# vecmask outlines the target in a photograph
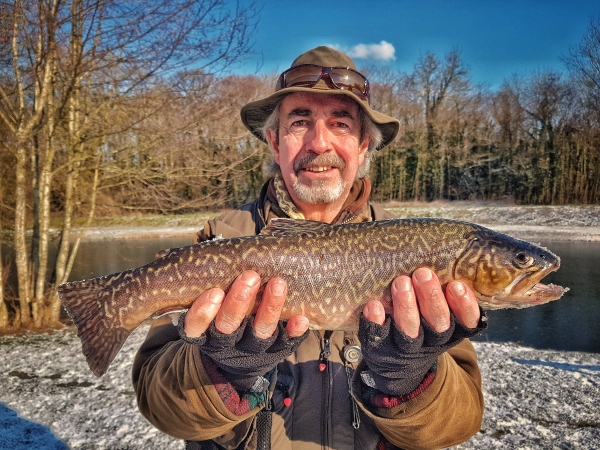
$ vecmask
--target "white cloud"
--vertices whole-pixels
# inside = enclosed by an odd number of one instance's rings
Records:
[[[345,53],[352,58],[361,59],[382,60],[380,61],[395,60],[395,49],[392,44],[382,40],[379,44],[358,44],[352,47],[343,47],[336,45],[331,46]]]

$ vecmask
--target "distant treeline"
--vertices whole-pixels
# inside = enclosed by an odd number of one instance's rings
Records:
[[[372,172],[376,200],[455,200],[512,198],[520,204],[537,204],[600,203],[600,61],[586,60],[585,48],[576,48],[564,60],[570,75],[547,71],[541,71],[528,75],[515,75],[495,91],[473,85],[458,52],[450,52],[442,61],[432,54],[421,56],[411,74],[375,73],[376,106],[400,119],[403,129],[399,138],[377,159]],[[600,35],[596,24],[595,54],[600,56]],[[587,71],[588,66],[597,68],[595,73]]]
[[[372,106],[401,120],[401,131],[395,142],[377,154],[372,165],[373,198],[378,201],[411,201],[497,199],[509,197],[522,204],[600,204],[600,118],[599,87],[574,76],[545,71],[511,78],[496,91],[473,85],[458,52],[452,52],[441,59],[429,53],[421,57],[411,74],[363,68],[372,81]],[[276,76],[216,76],[194,71],[187,73],[176,90],[165,90],[160,86],[128,98],[103,97],[96,92],[81,101],[94,110],[77,137],[77,148],[69,148],[68,123],[57,123],[50,141],[43,126],[27,143],[27,177],[41,170],[31,165],[45,160],[39,152],[53,145],[53,154],[50,212],[63,212],[69,172],[76,175],[73,209],[87,215],[92,207],[102,216],[127,212],[175,213],[238,206],[257,195],[264,180],[261,167],[271,152],[242,126],[238,113],[243,104],[271,92]],[[15,176],[14,138],[3,127],[2,170],[5,226],[10,227],[14,202]],[[27,191],[37,185],[29,178]]]
[[[378,201],[499,199],[509,197],[522,204],[547,204],[600,203],[600,86],[597,79],[586,82],[584,72],[578,73],[570,62],[571,75],[545,71],[513,77],[495,91],[473,84],[459,52],[451,52],[442,59],[428,52],[418,60],[412,74],[364,68],[372,82],[372,106],[401,120],[401,131],[394,143],[378,153],[372,166],[373,198]],[[69,114],[57,117],[50,137],[47,122],[26,140],[26,190],[36,189],[33,179],[48,151],[53,152],[50,212],[57,213],[64,209],[69,172],[77,177],[73,207],[86,215],[93,206],[98,214],[120,214],[126,211],[173,213],[237,206],[257,195],[263,182],[262,165],[269,156],[268,148],[253,137],[242,127],[238,113],[243,104],[271,92],[276,76],[217,76],[190,70],[176,87],[157,86],[122,97],[116,92],[98,92],[108,88],[100,83],[81,100],[86,120],[76,136],[69,136]],[[1,166],[4,194],[2,218],[9,229],[13,218],[15,183],[15,136],[0,123],[2,137]],[[28,195],[28,209],[33,210],[34,195]]]
[[[4,262],[0,253],[0,330],[11,323],[40,326],[57,321],[60,307],[52,286],[67,279],[78,245],[72,232],[74,224],[91,225],[95,216],[134,213],[178,213],[238,206],[257,195],[263,182],[262,165],[269,156],[268,147],[249,134],[238,117],[243,104],[272,92],[277,74],[261,76],[225,76],[226,70],[248,53],[259,14],[252,4],[247,8],[228,8],[225,0],[158,0],[152,3],[78,0],[51,2],[0,2],[0,229],[11,231],[5,243],[15,248],[16,258],[11,264],[18,276],[18,293],[3,293]],[[544,71],[512,77],[496,90],[474,85],[459,51],[451,51],[446,55],[422,54],[410,74],[366,67],[360,68],[372,81],[372,106],[401,120],[401,132],[393,144],[378,153],[371,168],[374,200],[497,199],[508,197],[525,204],[600,203],[600,19],[591,23],[580,44],[563,57],[566,71],[559,73]],[[48,249],[51,225],[61,230],[57,261],[49,261]],[[17,300],[5,303],[7,296]]]

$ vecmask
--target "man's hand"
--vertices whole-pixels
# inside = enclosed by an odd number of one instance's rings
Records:
[[[307,335],[309,320],[303,316],[293,316],[284,327],[279,319],[287,294],[286,282],[276,277],[268,281],[262,296],[262,300],[254,317],[247,319],[245,314],[254,302],[260,286],[260,277],[256,272],[248,271],[241,274],[234,282],[227,295],[220,289],[211,289],[196,299],[180,323],[180,334],[185,341],[198,345],[201,353],[211,359],[221,370],[229,382],[240,391],[262,391],[268,386],[261,382],[262,377],[270,371],[281,361],[292,353]]]
[[[371,301],[364,307],[359,329],[359,339],[362,345],[363,357],[370,370],[365,372],[363,379],[366,383],[382,392],[393,395],[408,395],[417,389],[430,371],[435,370],[435,363],[440,355],[459,343],[464,339],[476,335],[486,327],[475,297],[472,291],[460,281],[452,281],[447,285],[445,296],[437,276],[428,268],[420,268],[413,273],[412,279],[406,276],[397,277],[393,282],[391,287],[393,307],[392,317],[387,317],[382,304],[376,300]]]
[[[231,334],[239,328],[245,318],[246,312],[255,299],[260,286],[260,277],[255,271],[246,271],[237,277],[226,296],[223,290],[216,288],[210,289],[197,298],[192,305],[186,315],[184,323],[184,330],[187,336],[191,338],[199,337],[207,331],[214,318],[216,330],[223,334]],[[254,328],[257,337],[263,339],[271,337],[277,328],[280,316],[287,294],[287,286],[284,280],[277,278],[272,278],[266,284],[262,299],[254,320]],[[308,328],[309,322],[305,316],[295,316],[290,318],[285,328],[290,338],[298,337],[304,334]]]
[[[416,338],[419,334],[421,323],[421,316],[438,333],[444,332],[450,328],[450,309],[459,322],[468,328],[474,328],[478,325],[480,318],[480,310],[473,292],[460,281],[452,281],[447,285],[445,297],[437,276],[428,268],[419,268],[413,273],[412,278],[405,276],[398,276],[392,284],[393,316],[396,326],[409,337]],[[383,306],[378,300],[372,300],[365,306],[363,314],[369,320],[382,326],[386,320]]]

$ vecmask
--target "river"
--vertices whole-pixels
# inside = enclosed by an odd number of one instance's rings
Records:
[[[488,311],[489,326],[485,333],[474,340],[501,342],[513,341],[533,348],[581,351],[600,353],[600,328],[598,324],[600,317],[600,243],[576,241],[557,241],[541,243],[560,256],[562,264],[560,270],[547,276],[544,281],[570,287],[570,291],[565,294],[561,300],[544,305],[520,310],[508,310]],[[94,277],[115,272],[142,265],[153,260],[157,251],[167,248],[187,245],[192,241],[188,236],[173,238],[88,241],[83,243],[75,263],[71,279],[75,280]]]

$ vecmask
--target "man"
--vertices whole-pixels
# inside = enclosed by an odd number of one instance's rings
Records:
[[[473,294],[462,282],[451,282],[444,292],[436,276],[429,269],[417,269],[411,278],[402,275],[392,282],[393,314],[386,316],[380,301],[366,299],[359,332],[309,331],[308,319],[298,315],[283,323],[278,319],[287,293],[285,279],[260,280],[255,271],[241,273],[227,293],[215,288],[201,295],[175,327],[169,322],[155,322],[135,360],[133,379],[140,411],[162,432],[187,440],[187,448],[362,449],[446,447],[464,441],[480,429],[483,407],[480,380],[474,349],[466,338],[475,334],[485,325]],[[367,221],[391,218],[391,214],[369,203],[368,164],[373,153],[392,141],[400,128],[397,120],[369,108],[369,84],[346,55],[326,47],[319,47],[300,55],[280,77],[274,94],[242,108],[242,120],[254,135],[268,143],[273,153],[273,175],[257,200],[207,223],[199,240],[257,234],[275,216],[334,223]],[[248,321],[243,315],[265,281],[262,301],[256,315]]]

